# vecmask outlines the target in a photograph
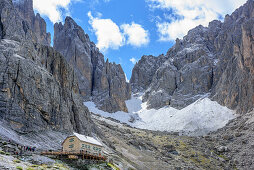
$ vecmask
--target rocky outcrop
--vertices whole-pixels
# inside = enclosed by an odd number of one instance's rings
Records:
[[[160,108],[164,106],[169,105],[176,108],[182,108],[192,103],[198,99],[203,95],[207,94],[210,90],[213,84],[213,67],[217,58],[216,57],[211,49],[213,49],[213,45],[211,44],[208,36],[204,36],[211,30],[202,26],[200,26],[190,31],[182,40],[177,39],[175,46],[171,48],[165,56],[157,59],[155,66],[160,63],[158,68],[157,68],[152,76],[152,80],[149,85],[143,97],[143,101],[148,103],[148,108]],[[220,22],[210,23],[220,25]],[[137,82],[141,82],[138,78]],[[149,64],[153,66],[153,63]],[[131,76],[135,75],[135,73]]]
[[[83,105],[79,94],[78,85],[74,71],[68,64],[64,58],[60,53],[56,52],[53,48],[33,43],[34,31],[29,27],[29,23],[17,14],[17,12],[14,8],[11,0],[4,0],[0,2],[1,22],[0,58],[0,118],[7,121],[14,130],[24,133],[31,132],[36,132],[46,130],[53,130],[70,132],[75,131],[85,134],[91,134],[94,127],[90,117],[90,113],[87,108]]]
[[[89,100],[90,99],[94,101],[100,109],[109,112],[114,112],[122,110],[127,112],[125,101],[130,98],[130,87],[128,83],[126,83],[125,75],[120,65],[113,64],[108,62],[109,61],[105,62],[104,57],[94,43],[90,41],[89,36],[85,33],[81,27],[77,25],[73,19],[67,16],[64,26],[60,23],[55,24],[54,28],[55,32],[54,39],[54,48],[62,54],[66,59],[73,67],[78,77],[80,94],[81,93],[85,100]]]
[[[132,87],[132,90],[133,92],[144,91],[148,88],[152,81],[153,76],[159,67],[160,67],[164,60],[164,56],[163,55],[156,57],[150,55],[148,56],[142,56],[142,57],[134,67],[132,71],[132,76],[130,80],[130,83]]]
[[[47,33],[46,28],[46,23],[44,19],[42,18],[41,18],[40,14],[37,13],[36,15],[34,14],[33,5],[33,0],[13,0],[13,3],[15,8],[20,16],[23,20],[27,21],[26,24],[28,24],[29,28],[33,31],[34,35],[33,37],[33,41],[44,45],[50,46],[51,42],[51,37],[50,33]]]
[[[189,31],[187,35],[181,40],[177,39],[175,45],[169,50],[165,56],[166,60],[161,63],[153,75],[145,79],[153,81],[147,81],[146,91],[142,101],[147,101],[150,108],[159,108],[168,105],[178,108],[182,108],[192,103],[207,93],[211,93],[211,98],[219,102],[220,104],[225,105],[232,109],[236,109],[240,112],[247,112],[252,110],[254,102],[253,87],[253,52],[252,48],[253,44],[253,36],[254,2],[249,0],[246,4],[235,11],[231,16],[227,15],[224,22],[216,21],[211,22],[208,27],[199,26]],[[143,76],[136,76],[141,72],[137,69],[134,69],[131,80],[132,86],[136,84],[142,84],[144,81]],[[144,68],[147,64],[144,62],[139,62],[134,68]],[[151,59],[151,65],[157,65],[159,59]]]
[[[126,78],[123,70],[120,64],[111,63],[107,60],[104,67],[103,72],[106,73],[107,85],[107,87],[106,92],[100,93],[96,92],[96,91],[94,100],[96,101],[96,99],[98,104],[99,102],[99,107],[103,110],[111,112],[122,111],[128,112],[125,102],[125,100],[130,99],[131,93],[130,85],[126,83]],[[98,87],[97,91],[100,91],[100,87]]]

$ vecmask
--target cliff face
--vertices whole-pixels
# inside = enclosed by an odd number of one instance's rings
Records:
[[[133,92],[144,91],[148,88],[152,81],[153,76],[157,70],[163,63],[164,60],[165,62],[165,57],[162,55],[158,57],[155,57],[151,55],[147,56],[142,56],[142,57],[134,67],[132,71],[132,76],[130,80],[130,83],[132,87],[132,90]]]
[[[213,99],[224,105],[237,110],[244,113],[252,110],[254,105],[254,79],[253,75],[254,63],[253,42],[254,34],[254,0],[249,0],[246,4],[238,9],[230,16],[226,16],[225,21],[222,27],[222,30],[217,38],[221,44],[216,48],[221,49],[221,53],[218,54],[221,58],[215,70],[217,76],[218,82],[213,90]]]
[[[189,31],[187,35],[181,40],[177,39],[175,44],[167,53],[164,57],[160,57],[152,60],[150,65],[157,65],[159,59],[161,63],[154,73],[146,79],[153,81],[147,81],[149,85],[146,85],[146,91],[143,100],[148,102],[149,108],[159,108],[168,105],[178,108],[182,108],[198,99],[207,93],[211,93],[210,97],[222,104],[227,106],[232,109],[236,109],[240,112],[247,112],[252,110],[254,102],[253,87],[253,38],[254,2],[249,0],[246,4],[235,11],[231,16],[227,15],[224,23],[217,21],[211,22],[208,27],[199,26]],[[143,83],[143,77],[148,76],[141,70],[149,70],[149,66],[141,60],[134,68],[131,80],[132,86]]]
[[[54,48],[61,53],[72,66],[73,66],[78,78],[80,92],[85,100],[89,100],[90,99],[94,101],[100,109],[109,112],[115,112],[120,110],[127,111],[125,100],[129,99],[131,94],[130,85],[126,82],[125,75],[120,65],[113,64],[108,62],[109,61],[105,62],[103,54],[100,53],[98,48],[96,47],[94,43],[90,41],[89,36],[85,33],[81,27],[76,24],[74,20],[67,16],[64,26],[60,23],[55,24],[54,29],[55,32],[54,37]]]
[[[26,23],[33,32],[33,41],[44,45],[50,46],[51,42],[51,37],[50,33],[47,33],[46,28],[46,23],[44,19],[39,16],[41,15],[37,13],[36,15],[34,14],[33,5],[33,0],[13,0],[13,2],[14,6],[18,13],[21,18],[26,21]]]
[[[74,131],[89,135],[94,127],[90,117],[90,113],[87,108],[83,106],[81,98],[79,96],[78,85],[74,71],[67,63],[63,56],[52,48],[48,46],[44,46],[38,43],[33,41],[37,33],[33,31],[29,22],[19,15],[13,5],[11,0],[4,0],[0,2],[1,31],[0,50],[0,117],[11,125],[16,131],[24,133],[29,132],[36,132],[44,130],[54,130],[71,132]]]
[[[149,59],[150,64],[147,64],[141,61],[133,68],[137,68],[137,70],[134,69],[132,75],[131,82],[135,87],[135,81],[138,84],[143,81],[140,77],[147,77],[147,73],[141,70],[153,70],[147,79],[149,79],[145,89],[145,94],[143,97],[143,102],[147,101],[150,108],[160,108],[167,105],[177,108],[182,108],[192,103],[209,92],[213,84],[213,67],[217,59],[212,50],[213,46],[205,35],[213,36],[207,32],[217,30],[220,25],[220,21],[211,23],[216,29],[212,28],[207,28],[200,26],[190,31],[186,37],[182,40],[177,39],[175,46],[170,49],[166,55],[157,57],[153,60]],[[138,73],[140,74],[139,77],[134,76]],[[154,69],[150,69],[150,65],[152,65]]]

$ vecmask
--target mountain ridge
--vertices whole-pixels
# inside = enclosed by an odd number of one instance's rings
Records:
[[[254,2],[250,0],[245,4],[230,15],[226,15],[224,23],[216,20],[211,22],[208,27],[199,26],[189,31],[187,35],[181,40],[177,39],[175,45],[170,49],[164,57],[160,57],[161,63],[152,76],[152,80],[145,90],[144,101],[147,101],[150,108],[160,108],[167,105],[177,108],[182,108],[192,103],[198,99],[203,95],[207,93],[212,93],[211,98],[219,103],[232,109],[236,109],[240,113],[245,113],[253,110],[253,88],[251,84],[253,84],[252,68],[253,56],[252,52],[248,54],[242,51],[251,51],[250,47],[252,43],[249,39],[251,38],[251,27],[252,23]],[[150,69],[140,62],[134,67],[131,80],[131,84],[135,87],[135,83],[142,83],[142,78],[146,77],[145,72],[134,68],[144,68],[146,71]],[[236,61],[230,64],[231,59]],[[136,76],[140,71],[141,75]],[[248,50],[242,46],[248,47]],[[236,74],[233,73],[234,68]],[[248,92],[243,92],[247,89]]]
[[[116,163],[127,169],[168,169],[190,168],[197,169],[249,169],[253,168],[254,113],[233,115],[234,111],[225,108],[221,109],[219,103],[237,111],[243,113],[249,112],[253,107],[254,97],[253,93],[254,53],[254,2],[250,0],[231,15],[227,15],[224,23],[217,21],[212,21],[208,27],[199,26],[191,30],[182,40],[177,39],[175,46],[170,49],[166,55],[161,55],[157,58],[152,56],[143,56],[133,70],[133,75],[129,85],[125,80],[125,76],[121,66],[106,60],[82,29],[68,16],[64,25],[59,23],[55,25],[54,48],[49,46],[43,19],[35,16],[31,9],[31,0],[24,0],[28,5],[19,5],[15,7],[11,0],[0,0],[0,134],[8,139],[0,142],[0,150],[6,147],[18,148],[17,144],[45,150],[52,149],[61,149],[61,142],[70,134],[74,132],[96,137],[104,144],[106,150]],[[114,112],[118,110],[125,110],[125,101],[130,95],[132,85],[132,92],[145,92],[142,103],[141,96],[134,95],[134,100],[127,102],[133,112],[141,110],[146,111],[140,121],[144,127],[150,123],[154,131],[130,127],[127,122],[135,123],[135,115],[129,119],[125,119],[125,124],[113,119],[108,119],[102,116],[92,114],[83,103],[85,98],[98,104],[94,108]],[[176,128],[189,132],[194,125],[197,130],[205,130],[205,137],[199,134],[197,137],[181,136]],[[208,94],[217,102],[213,102],[209,99],[197,101]],[[13,156],[1,155],[1,159],[5,160]],[[146,104],[151,108],[164,108],[159,110],[152,109],[146,110]],[[13,167],[17,167],[17,162],[12,159],[11,163]],[[33,159],[40,154],[41,150],[32,155]],[[186,109],[179,110],[163,106],[169,106]],[[2,164],[0,160],[0,168],[9,167]],[[120,112],[124,116],[130,116],[125,112]],[[86,84],[81,84],[84,76]],[[174,115],[168,108],[175,110]],[[221,120],[214,123],[211,119]],[[209,125],[212,129],[205,129]],[[173,132],[166,132],[171,128]],[[207,133],[220,128],[215,132]],[[185,107],[188,104],[191,108]]]

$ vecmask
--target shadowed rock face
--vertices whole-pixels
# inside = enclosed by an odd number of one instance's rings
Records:
[[[125,75],[120,65],[117,65],[114,63],[105,62],[104,57],[100,52],[93,42],[91,42],[88,35],[84,33],[83,29],[75,23],[73,19],[67,16],[64,26],[60,23],[55,24],[54,28],[55,32],[54,37],[54,48],[61,53],[74,68],[75,71],[78,78],[80,92],[85,100],[89,100],[90,99],[94,101],[100,109],[109,112],[114,112],[122,110],[127,112],[127,108],[125,102],[125,100],[129,99],[131,94],[130,85],[126,82]]]
[[[26,20],[23,20],[23,17],[18,14],[10,0],[4,0],[0,2],[1,31],[0,50],[0,117],[9,123],[16,131],[24,133],[31,132],[36,132],[44,130],[57,130],[70,132],[75,131],[80,133],[90,135],[95,126],[91,120],[89,111],[83,104],[79,94],[78,85],[74,71],[68,64],[64,58],[60,53],[56,52],[53,48],[39,44],[34,44],[33,37],[37,37]]]
[[[40,14],[37,13],[36,15],[34,14],[33,7],[33,0],[14,0],[13,3],[15,8],[20,16],[23,20],[27,21],[26,23],[33,32],[34,36],[33,37],[33,41],[44,45],[50,46],[51,42],[51,37],[50,33],[47,33],[46,28],[46,23],[43,18],[40,17]]]
[[[132,71],[132,76],[130,80],[130,83],[132,87],[132,90],[133,92],[144,91],[148,88],[152,81],[153,77],[153,76],[157,70],[162,64],[165,60],[165,57],[162,55],[158,57],[155,57],[151,55],[147,56],[142,56],[142,57],[139,61],[134,67]]]
[[[254,102],[253,85],[253,64],[254,58],[253,49],[253,41],[254,29],[253,25],[254,19],[254,2],[249,0],[246,4],[235,11],[231,16],[227,15],[224,22],[216,21],[212,21],[208,27],[199,26],[189,31],[187,35],[181,40],[177,39],[175,44],[167,53],[164,57],[149,59],[151,63],[143,62],[143,58],[134,68],[131,80],[131,84],[135,87],[138,84],[145,84],[143,86],[146,90],[143,100],[148,102],[149,108],[159,108],[168,105],[178,108],[182,108],[192,103],[207,93],[212,93],[211,97],[223,105],[225,105],[232,109],[236,109],[240,112],[249,112],[253,107]],[[141,70],[149,70],[149,65],[157,66],[150,70],[152,76],[148,76]]]

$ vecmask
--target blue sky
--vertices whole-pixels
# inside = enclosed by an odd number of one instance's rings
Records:
[[[131,71],[135,63],[144,55],[152,55],[157,56],[166,52],[173,45],[176,38],[181,38],[186,34],[188,30],[200,24],[207,26],[208,22],[214,19],[222,19],[225,14],[233,12],[238,7],[246,2],[246,0],[173,0],[42,0],[33,0],[35,10],[40,13],[47,23],[47,30],[53,35],[53,23],[57,22],[64,21],[65,16],[71,16],[84,30],[89,36],[91,40],[97,44],[103,54],[112,62],[120,63],[126,74],[129,80],[131,76]]]

